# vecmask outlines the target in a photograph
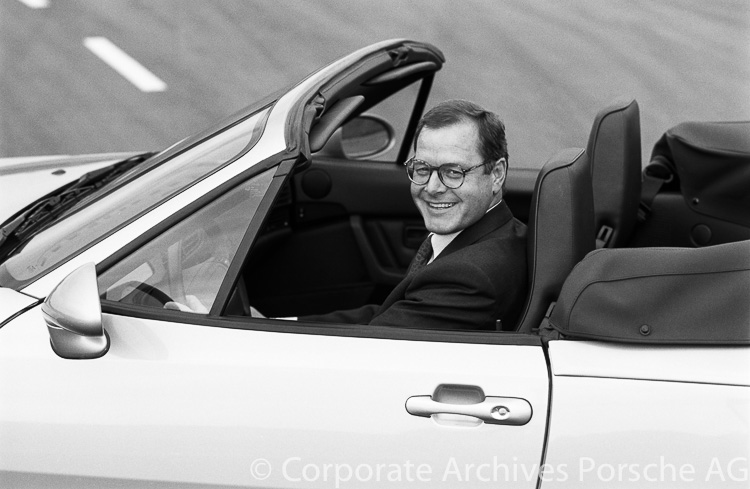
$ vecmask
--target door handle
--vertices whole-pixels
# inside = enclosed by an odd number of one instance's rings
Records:
[[[430,395],[414,396],[408,398],[405,405],[407,412],[415,416],[430,417],[434,414],[455,414],[469,416],[477,418],[488,424],[519,426],[528,423],[532,416],[532,408],[528,401],[520,398],[500,397],[486,397],[483,402],[471,404],[459,404],[445,403],[434,401]]]

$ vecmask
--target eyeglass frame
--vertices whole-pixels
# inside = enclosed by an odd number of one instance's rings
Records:
[[[409,180],[416,185],[423,186],[428,184],[434,171],[437,171],[438,177],[441,183],[450,189],[457,189],[461,187],[465,181],[465,178],[468,173],[480,167],[488,165],[491,162],[484,162],[478,165],[476,165],[467,169],[461,168],[458,163],[446,163],[437,167],[429,165],[426,161],[413,157],[403,163],[406,168]],[[409,172],[409,164],[417,161],[425,164],[429,168],[430,173],[424,183],[415,182]],[[456,168],[452,168],[462,172],[462,179],[460,184],[454,187],[448,184],[443,180],[443,176],[440,170],[445,167],[455,165]]]

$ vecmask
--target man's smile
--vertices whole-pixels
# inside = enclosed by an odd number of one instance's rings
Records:
[[[435,209],[447,209],[452,207],[457,204],[454,202],[441,203],[439,202],[432,202],[424,201],[430,208]]]

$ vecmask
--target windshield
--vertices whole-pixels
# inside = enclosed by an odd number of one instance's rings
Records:
[[[0,286],[15,288],[23,287],[97,242],[156,205],[184,190],[227,164],[251,149],[260,137],[269,110],[268,106],[260,111],[155,167],[94,200],[86,199],[57,222],[35,235],[22,247],[20,252],[7,259],[0,267]]]

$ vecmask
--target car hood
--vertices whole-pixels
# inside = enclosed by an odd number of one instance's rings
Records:
[[[0,194],[2,198],[0,205],[0,223],[4,222],[14,214],[26,206],[62,186],[76,180],[84,174],[141,153],[116,153],[94,154],[74,156],[40,156],[30,157],[0,158]]]

